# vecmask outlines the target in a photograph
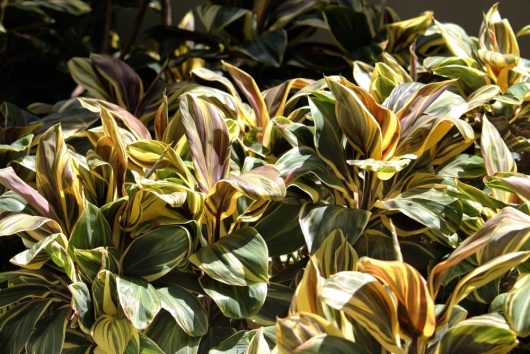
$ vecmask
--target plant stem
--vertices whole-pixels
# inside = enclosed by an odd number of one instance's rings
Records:
[[[111,28],[112,22],[112,0],[107,0],[105,1],[104,18],[104,25],[102,33],[101,41],[101,45],[100,52],[103,54],[107,54],[109,51],[109,33]]]
[[[171,0],[161,0],[162,10],[162,24],[165,26],[171,26],[172,24],[172,17],[171,4]]]
[[[121,53],[119,58],[123,60],[130,51],[139,33],[149,2],[149,0],[143,0],[140,5],[140,7],[134,23],[133,32],[126,45]]]

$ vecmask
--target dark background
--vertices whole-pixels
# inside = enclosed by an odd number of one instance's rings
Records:
[[[482,14],[490,8],[495,2],[500,2],[500,14],[509,20],[515,32],[530,22],[530,0],[503,0],[499,1],[493,0],[387,0],[383,2],[394,9],[403,20],[414,17],[427,10],[433,11],[436,19],[442,22],[453,22],[463,27],[469,35],[477,36],[482,19]],[[173,23],[177,24],[185,13],[204,2],[200,0],[172,0]],[[122,40],[126,40],[130,34],[130,29],[133,25],[135,13],[132,11],[117,17],[119,30]],[[144,29],[160,22],[159,14],[152,10],[148,10],[144,24]],[[530,36],[519,38],[522,57],[530,58]],[[382,1],[372,0],[367,2],[377,3]]]

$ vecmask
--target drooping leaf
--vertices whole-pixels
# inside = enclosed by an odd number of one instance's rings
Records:
[[[26,232],[38,241],[43,239],[47,236],[62,232],[61,226],[54,220],[45,217],[22,214],[13,214],[0,218],[0,236],[7,236],[14,235],[21,232]]]

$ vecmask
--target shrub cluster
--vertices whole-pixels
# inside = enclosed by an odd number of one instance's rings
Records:
[[[173,26],[169,1],[141,1],[130,40],[121,43],[110,20],[136,1],[52,1],[3,1],[0,28],[0,73],[4,76],[0,112],[0,240],[2,267],[0,274],[0,345],[4,353],[395,353],[521,353],[530,349],[530,61],[521,57],[516,37],[530,34],[530,25],[516,33],[494,5],[485,15],[477,37],[470,36],[458,25],[438,22],[430,11],[401,22],[389,8],[364,4],[361,0],[208,1]],[[160,9],[163,23],[145,32],[151,41],[138,44],[137,34],[149,6]],[[19,75],[28,64],[46,72],[44,76]],[[196,17],[206,31],[194,30]]]

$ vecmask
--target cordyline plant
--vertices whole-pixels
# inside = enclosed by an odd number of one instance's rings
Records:
[[[209,35],[202,36],[191,31],[193,22],[188,15],[177,28],[163,27],[151,33],[161,41],[161,55],[167,63],[146,87],[141,75],[120,59],[100,54],[68,61],[71,77],[85,90],[81,96],[51,105],[36,103],[22,109],[4,102],[0,111],[5,125],[0,130],[0,237],[11,240],[0,278],[0,342],[5,353],[61,353],[377,353],[508,353],[528,350],[530,285],[530,177],[523,159],[530,143],[523,129],[528,123],[528,68],[509,23],[501,18],[495,5],[486,13],[478,40],[468,36],[456,25],[438,23],[429,11],[413,19],[387,24],[384,9],[361,6],[362,2],[321,2],[289,1],[282,5],[257,1],[245,7],[238,2],[213,2],[198,9]],[[329,29],[338,43],[326,52],[353,69],[353,75],[291,78],[267,88],[238,65],[252,72],[261,65],[280,67],[280,76],[294,65],[308,72],[315,63],[296,61],[297,36],[309,27]],[[363,49],[346,47],[344,39],[357,27],[369,26]],[[227,38],[223,51],[212,54],[199,41],[212,42],[217,36]],[[280,37],[289,39],[284,46],[270,47]],[[208,58],[228,60],[208,68]],[[185,33],[197,43],[181,41]],[[352,61],[376,57],[376,62]]]

